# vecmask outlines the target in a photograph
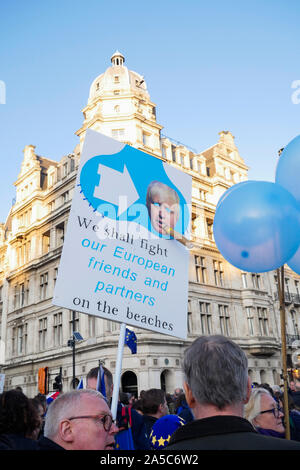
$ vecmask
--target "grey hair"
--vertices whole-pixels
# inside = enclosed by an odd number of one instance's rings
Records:
[[[261,410],[261,399],[262,395],[265,395],[272,396],[268,390],[264,388],[260,387],[262,388],[256,388],[251,391],[250,399],[244,409],[244,417],[254,426],[255,426],[253,422],[254,420],[259,414]]]
[[[60,422],[65,419],[69,418],[73,415],[80,403],[81,398],[85,395],[98,397],[99,398],[104,399],[103,395],[99,392],[89,389],[82,389],[80,390],[76,390],[59,395],[49,406],[46,415],[44,431],[44,436],[51,439],[55,437],[58,434]]]
[[[248,362],[247,357],[243,350],[236,344],[228,338],[221,335],[214,335],[210,336],[204,336],[197,338],[185,352],[183,364],[183,369],[186,383],[188,384],[196,400],[200,404],[211,404],[222,410],[225,406],[243,402],[247,396],[248,370]]]

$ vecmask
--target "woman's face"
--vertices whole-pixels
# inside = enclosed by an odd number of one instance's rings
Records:
[[[253,424],[261,428],[273,430],[279,433],[283,433],[285,430],[282,421],[284,415],[276,401],[270,395],[264,394],[261,397],[261,413],[253,420]]]
[[[178,219],[178,205],[170,202],[170,201],[166,202],[162,196],[158,194],[154,196],[151,202],[150,211],[151,224],[155,230],[159,233],[164,235],[168,235],[169,233],[167,230],[170,226],[173,230]]]

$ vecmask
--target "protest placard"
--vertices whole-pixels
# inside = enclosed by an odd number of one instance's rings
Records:
[[[94,131],[87,130],[75,187],[53,300],[54,304],[84,313],[186,339],[187,321],[188,275],[189,250],[179,241],[181,236],[189,238],[191,190],[191,177],[159,159]]]

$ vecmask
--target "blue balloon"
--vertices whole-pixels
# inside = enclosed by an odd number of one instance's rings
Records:
[[[227,189],[222,195],[218,201],[216,208],[216,210],[217,210],[219,206],[226,197],[233,191],[237,188],[241,186],[242,185],[249,183],[249,180],[248,180],[236,184]]]
[[[289,260],[296,252],[300,243],[300,206],[295,199],[286,189],[275,183],[259,181],[248,181],[248,184],[239,185],[224,198],[216,210],[213,227],[215,241],[219,250],[226,260],[239,269],[251,272],[264,272],[277,269]]]
[[[280,156],[276,169],[275,182],[279,184],[288,190],[295,198],[300,203],[300,186],[299,182],[300,168],[300,134],[290,142],[284,149]]]

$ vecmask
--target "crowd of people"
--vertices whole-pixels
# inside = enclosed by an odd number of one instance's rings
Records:
[[[283,391],[281,387],[250,382],[247,357],[241,348],[227,337],[217,336],[202,336],[195,340],[185,352],[183,363],[184,382],[182,388],[176,388],[173,394],[166,394],[163,390],[154,388],[141,391],[138,397],[120,391],[116,421],[112,416],[110,408],[113,392],[113,376],[107,368],[103,367],[105,390],[105,396],[98,391],[99,367],[91,369],[86,378],[86,388],[61,394],[48,406],[45,395],[38,394],[30,400],[20,389],[4,391],[0,396],[0,450],[145,450],[222,450],[289,449],[300,450],[300,380],[296,379],[289,383],[289,411],[290,439],[286,439],[284,424]]]

